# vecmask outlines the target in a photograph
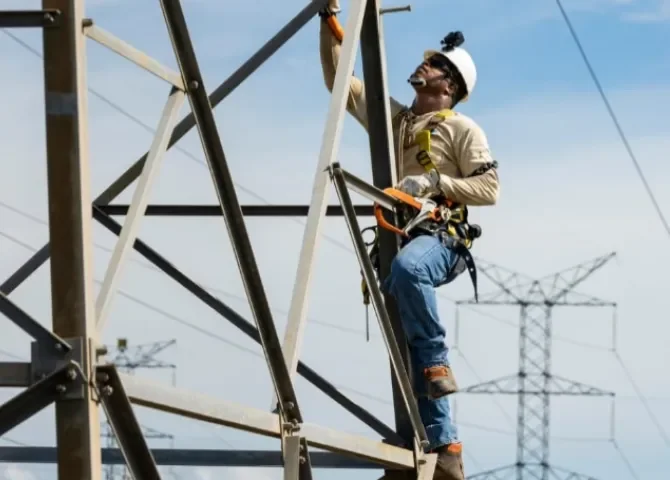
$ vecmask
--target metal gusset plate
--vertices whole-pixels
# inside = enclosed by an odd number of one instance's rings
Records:
[[[76,398],[82,395],[77,387],[82,385],[81,371],[75,362],[70,362],[9,400],[0,407],[0,436],[4,435],[18,425],[24,422],[55,401],[61,398]]]
[[[71,346],[64,340],[43,326],[6,296],[4,293],[0,292],[0,312],[39,343],[42,348],[46,349],[50,347],[64,354],[71,350]]]
[[[135,480],[160,480],[160,475],[154,458],[148,446],[134,412],[131,404],[115,366],[110,365],[96,367],[96,380],[100,393],[100,397],[104,409],[128,468]]]
[[[417,403],[401,354],[382,295],[376,279],[374,269],[367,251],[353,207],[345,179],[344,171],[338,166],[332,166],[331,175],[336,191],[345,213],[345,218],[359,263],[365,280],[370,291],[370,297],[379,322],[381,331],[389,353],[394,374],[399,386],[403,399],[404,405],[409,415],[413,430],[414,436],[419,441],[422,448],[428,447],[427,433],[421,419]]]

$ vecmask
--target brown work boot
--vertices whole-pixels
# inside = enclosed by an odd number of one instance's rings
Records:
[[[430,367],[424,369],[424,376],[426,380],[428,396],[434,399],[457,392],[458,391],[458,387],[450,367],[442,365]]]
[[[464,480],[465,478],[462,457],[462,443],[452,443],[436,449],[433,453],[437,453],[438,455],[437,463],[433,480]]]

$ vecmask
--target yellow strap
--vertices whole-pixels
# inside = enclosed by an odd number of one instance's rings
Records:
[[[419,148],[416,158],[418,163],[428,172],[434,169],[437,170],[437,168],[432,160],[430,156],[431,150],[431,130],[445,119],[456,114],[450,109],[443,109],[434,115],[429,122],[426,129],[418,132],[415,137],[415,142]]]
[[[415,142],[419,150],[416,156],[417,162],[428,172],[437,168],[431,158],[431,131],[440,123],[445,119],[456,114],[450,109],[445,109],[436,113],[427,124],[427,128],[418,132],[415,136]],[[463,206],[458,206],[451,209],[451,213],[450,224],[447,228],[447,233],[451,236],[460,238],[453,224],[464,222],[465,218],[465,210]],[[467,248],[471,247],[472,241],[468,239],[461,239]]]

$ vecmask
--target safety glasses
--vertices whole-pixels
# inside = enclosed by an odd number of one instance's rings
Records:
[[[444,57],[440,55],[433,55],[427,60],[429,65],[434,68],[440,69],[446,73],[449,73],[451,70],[449,61]]]

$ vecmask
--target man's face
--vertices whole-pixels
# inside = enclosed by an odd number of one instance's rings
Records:
[[[433,56],[423,61],[416,69],[413,74],[414,77],[420,78],[426,80],[426,87],[422,88],[440,89],[444,89],[448,87],[448,82],[445,78],[445,73],[449,72],[449,68],[446,59],[440,55],[433,55]]]

